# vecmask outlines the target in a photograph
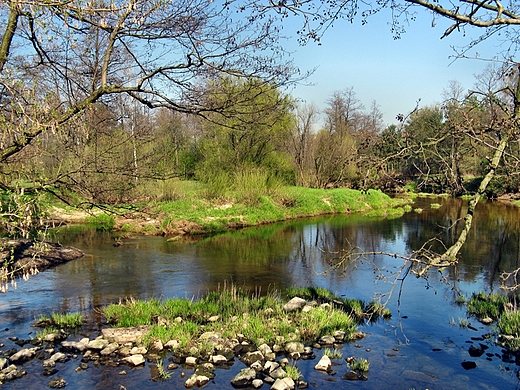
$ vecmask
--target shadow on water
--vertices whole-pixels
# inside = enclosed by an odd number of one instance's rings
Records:
[[[338,295],[369,301],[376,296],[389,294],[393,287],[384,279],[401,269],[402,261],[377,254],[347,265],[341,272],[331,271],[330,266],[348,243],[370,252],[409,253],[430,238],[437,237],[448,245],[456,239],[457,231],[448,228],[465,215],[465,201],[454,199],[418,199],[414,207],[423,209],[422,213],[411,212],[397,219],[373,219],[360,216],[333,216],[293,221],[231,232],[187,244],[158,237],[134,237],[124,240],[117,248],[110,234],[79,228],[64,229],[55,236],[62,244],[75,246],[84,251],[86,256],[42,273],[0,297],[1,341],[10,347],[9,337],[27,338],[35,333],[30,323],[41,313],[80,311],[91,316],[94,336],[104,321],[94,308],[129,297],[140,299],[176,297],[192,298],[231,282],[247,290],[260,292],[283,291],[290,286],[315,286],[327,288]],[[478,290],[493,291],[498,289],[500,274],[519,267],[520,229],[520,210],[508,205],[490,202],[479,205],[474,226],[457,267],[444,271],[448,285],[437,271],[431,271],[427,281],[409,276],[404,284],[398,316],[397,290],[392,293],[388,306],[393,312],[392,319],[360,326],[367,338],[341,346],[343,359],[336,361],[336,375],[328,376],[314,370],[315,360],[294,362],[312,388],[407,389],[411,388],[458,389],[501,389],[518,387],[516,364],[503,362],[501,349],[481,336],[494,330],[469,317],[472,328],[459,327],[459,321],[467,318],[464,309],[453,302],[458,292],[468,297]],[[127,376],[118,376],[118,368],[94,367],[75,373],[78,363],[59,366],[59,376],[65,377],[72,389],[153,388],[184,388],[184,379],[180,378],[181,369],[172,372],[172,379],[162,382],[151,382],[149,362],[144,368],[127,370]],[[348,383],[340,378],[347,371],[344,359],[349,356],[364,357],[370,361],[369,381]],[[41,361],[33,361],[34,374],[4,385],[6,389],[47,387],[48,377],[42,377]],[[231,370],[217,370],[217,376],[206,388],[231,388],[230,380],[244,365],[237,360]],[[478,358],[471,357],[467,351],[472,343],[487,345],[486,354]],[[476,369],[465,370],[460,363],[470,360],[476,362]],[[430,207],[431,203],[441,203],[439,210]]]

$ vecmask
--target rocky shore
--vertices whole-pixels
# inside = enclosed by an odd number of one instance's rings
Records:
[[[233,338],[223,338],[219,332],[202,332],[199,337],[209,346],[204,354],[187,355],[179,353],[180,341],[174,339],[164,343],[157,339],[144,345],[143,339],[149,330],[149,325],[129,328],[104,328],[97,337],[82,337],[78,335],[69,335],[64,330],[48,333],[44,336],[29,340],[10,339],[22,349],[14,348],[5,351],[0,344],[0,384],[16,380],[28,374],[24,367],[26,363],[37,360],[41,361],[41,374],[50,378],[47,384],[49,388],[62,388],[67,386],[67,378],[59,376],[58,368],[60,363],[77,365],[76,372],[89,369],[90,365],[114,367],[114,375],[126,375],[128,370],[150,364],[152,380],[167,380],[173,371],[181,369],[185,375],[184,386],[188,388],[205,386],[218,374],[218,369],[228,369],[238,361],[244,366],[233,378],[229,385],[236,388],[258,388],[263,387],[277,390],[300,389],[308,387],[308,383],[299,374],[295,375],[290,369],[295,361],[302,359],[316,359],[316,351],[326,347],[332,350],[339,344],[352,340],[352,334],[347,341],[345,332],[336,330],[330,335],[323,336],[311,343],[286,340],[279,336],[272,345],[264,344],[256,346],[242,334],[238,334]],[[313,368],[329,375],[335,374],[331,360],[325,353]],[[343,376],[345,380],[367,380],[366,373],[350,370],[343,360],[342,370],[346,370]],[[353,338],[359,340],[364,334],[356,333]],[[183,370],[192,371],[192,375],[186,375]]]

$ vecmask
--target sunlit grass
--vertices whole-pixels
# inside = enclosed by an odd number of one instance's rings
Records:
[[[181,351],[202,356],[212,351],[213,345],[206,340],[199,340],[199,336],[204,332],[215,332],[226,338],[236,338],[239,333],[256,346],[264,343],[273,344],[278,340],[312,342],[326,335],[332,335],[337,331],[344,331],[346,341],[355,333],[358,320],[353,318],[353,314],[347,311],[340,300],[338,305],[317,306],[307,311],[286,312],[283,308],[286,301],[273,293],[262,296],[255,294],[248,294],[239,290],[234,286],[230,286],[220,291],[210,292],[198,300],[176,299],[159,300],[151,299],[147,301],[129,300],[108,306],[102,309],[108,323],[120,327],[132,327],[142,325],[151,325],[149,332],[143,339],[144,345],[149,345],[155,340],[161,340],[164,344],[171,340],[177,340]],[[323,289],[313,290],[320,296],[331,298],[335,297],[332,293]]]
[[[41,315],[36,321],[37,325],[46,327],[65,328],[75,328],[81,326],[83,322],[83,317],[81,313],[77,312],[71,313],[53,313],[49,316],[45,315]]]

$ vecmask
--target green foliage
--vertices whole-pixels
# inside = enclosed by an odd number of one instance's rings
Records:
[[[116,222],[114,216],[109,214],[102,213],[90,216],[86,219],[87,224],[94,226],[96,230],[109,232],[113,230],[115,226]]]
[[[76,328],[82,325],[83,321],[83,317],[82,314],[78,312],[72,313],[53,313],[49,316],[41,315],[36,321],[37,325],[41,326],[53,328]]]
[[[369,370],[370,364],[368,360],[364,358],[349,358],[348,361],[348,366],[349,364],[351,370],[356,371],[358,371],[362,373],[367,373]]]
[[[43,219],[47,216],[44,205],[44,196],[39,192],[32,191],[28,194],[29,190],[26,191],[22,185],[20,192],[6,191],[0,191],[0,219],[1,227],[8,235],[12,237],[33,238],[37,236],[41,230],[44,224]]]
[[[291,365],[287,365],[285,368],[286,374],[287,372],[287,376],[295,381],[296,381],[301,377],[301,373],[299,369],[295,366]]]
[[[479,318],[489,317],[493,319],[498,319],[504,310],[504,305],[509,302],[508,298],[501,294],[494,293],[490,294],[486,294],[482,292],[478,292],[473,294],[467,303],[467,311],[472,314]]]
[[[333,349],[327,348],[326,347],[323,351],[323,354],[331,359],[340,359],[343,357],[342,353],[338,350],[334,348]]]
[[[498,327],[502,334],[515,336],[516,338],[520,337],[520,312],[516,310],[508,310],[503,312],[498,321]]]

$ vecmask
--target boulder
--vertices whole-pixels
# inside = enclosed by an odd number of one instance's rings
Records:
[[[254,379],[256,379],[256,372],[254,369],[250,368],[244,368],[231,380],[231,384],[236,387],[246,387],[251,386]]]
[[[143,355],[139,354],[136,354],[129,356],[122,359],[122,361],[128,363],[133,366],[136,366],[141,365],[145,363],[145,359]]]
[[[326,355],[323,355],[320,360],[315,366],[315,369],[321,371],[329,371],[331,367],[331,362],[330,358]]]
[[[303,299],[298,297],[294,297],[288,302],[283,306],[283,309],[288,312],[298,310],[304,307],[306,303],[307,302]]]
[[[88,342],[88,340],[86,344],[81,341],[62,341],[61,344],[62,348],[66,350],[71,350],[80,352],[84,352],[87,347]]]
[[[100,354],[103,356],[108,356],[117,351],[119,347],[119,344],[115,343],[110,343],[104,348],[100,351]]]
[[[286,352],[289,353],[299,352],[300,353],[304,352],[305,348],[304,344],[303,344],[299,342],[290,342],[286,344],[285,349]]]
[[[291,389],[288,383],[282,379],[276,379],[276,380],[271,387],[271,390],[289,390]]]
[[[319,343],[323,345],[331,345],[335,343],[336,341],[335,337],[330,335],[325,335],[320,338]]]
[[[13,363],[21,363],[26,361],[34,357],[38,349],[38,347],[33,347],[35,348],[29,348],[23,349],[10,356],[10,362]]]
[[[253,363],[257,361],[263,362],[264,358],[263,354],[259,351],[256,351],[252,352],[248,352],[244,355],[242,359],[247,365],[251,365]]]
[[[96,338],[98,339],[92,340],[90,341],[87,346],[88,349],[101,350],[108,346],[109,342],[110,341],[100,338]]]
[[[102,334],[104,338],[112,342],[115,342],[119,344],[124,344],[130,342],[134,343],[141,341],[142,337],[147,333],[148,333],[151,327],[149,326],[138,326],[140,327],[117,328],[107,328],[102,330]]]

